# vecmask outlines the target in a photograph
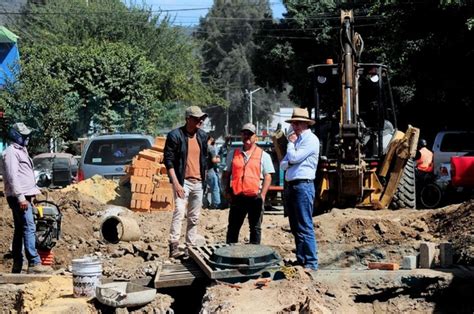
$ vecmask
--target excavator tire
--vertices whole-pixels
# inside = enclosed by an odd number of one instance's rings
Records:
[[[413,159],[408,159],[407,163],[405,166],[404,171],[399,184],[391,202],[390,208],[395,209],[409,208],[414,209],[416,208],[416,196],[415,173],[415,163]]]

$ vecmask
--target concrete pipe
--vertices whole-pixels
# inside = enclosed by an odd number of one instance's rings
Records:
[[[134,219],[129,217],[109,216],[102,222],[101,229],[102,238],[111,243],[115,244],[121,241],[138,241],[141,235],[141,231],[138,224]]]

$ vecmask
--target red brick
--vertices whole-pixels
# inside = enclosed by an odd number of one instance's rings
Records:
[[[399,264],[395,263],[391,263],[375,262],[369,262],[368,267],[370,269],[390,270],[398,270],[399,268]]]

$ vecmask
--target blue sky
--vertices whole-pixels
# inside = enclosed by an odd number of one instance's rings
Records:
[[[153,10],[179,10],[199,8],[210,8],[213,4],[213,0],[145,0],[146,4],[152,7]],[[170,15],[175,18],[175,24],[185,26],[191,26],[198,23],[201,16],[205,16],[208,10],[208,9],[174,12],[169,12]],[[270,0],[271,5],[273,12],[273,16],[276,18],[281,18],[285,9],[280,0]]]

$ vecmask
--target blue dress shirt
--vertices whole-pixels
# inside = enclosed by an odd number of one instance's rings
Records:
[[[294,143],[289,142],[287,148],[287,152],[280,164],[281,168],[286,171],[285,177],[286,181],[289,181],[305,179],[314,180],[318,163],[320,142],[317,136],[308,129],[300,135]]]

